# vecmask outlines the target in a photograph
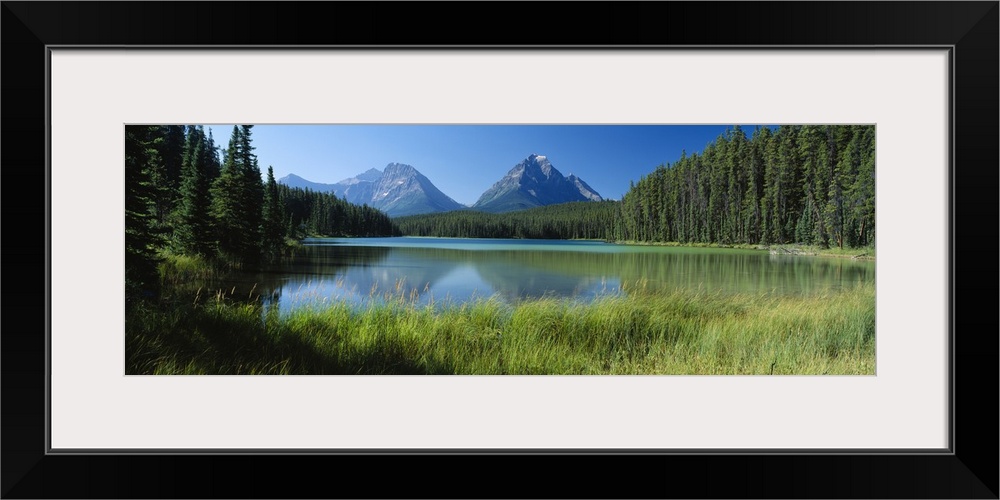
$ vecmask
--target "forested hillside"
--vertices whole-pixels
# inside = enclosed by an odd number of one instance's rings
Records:
[[[612,235],[614,240],[766,244],[800,243],[824,246],[855,247],[873,245],[875,238],[875,126],[783,126],[774,131],[765,127],[758,128],[749,139],[741,128],[735,126],[700,153],[682,156],[675,164],[661,166],[635,183],[623,198],[615,217]]]

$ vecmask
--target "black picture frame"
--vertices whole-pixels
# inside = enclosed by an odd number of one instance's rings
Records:
[[[335,455],[153,454],[48,455],[46,437],[47,311],[45,282],[8,278],[2,344],[2,494],[4,498],[379,497],[470,497],[909,498],[998,498],[997,315],[989,304],[997,304],[995,247],[998,216],[998,82],[999,2],[676,2],[554,3],[543,9],[538,3],[102,2],[4,2],[2,9],[2,165],[6,184],[3,219],[9,237],[2,250],[8,264],[20,269],[46,269],[47,243],[46,46],[316,46],[345,45],[502,46],[685,47],[951,47],[953,93],[951,195],[952,424],[950,453],[922,454],[721,454],[640,454],[444,453]],[[549,9],[572,11],[572,20],[545,16]],[[524,20],[551,19],[542,30]],[[374,469],[385,477],[378,481],[363,479]]]

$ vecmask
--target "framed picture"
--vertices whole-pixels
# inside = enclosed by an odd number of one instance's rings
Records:
[[[459,27],[454,41],[438,38],[447,25],[436,20],[415,31],[408,21],[419,13],[449,12],[449,5],[331,4],[334,16],[320,16],[319,4],[219,3],[109,4],[5,2],[3,13],[7,102],[38,102],[27,108],[4,106],[7,184],[45,186],[45,205],[25,190],[7,208],[36,235],[44,212],[46,232],[33,250],[45,257],[42,293],[8,300],[8,317],[33,310],[46,319],[42,332],[23,333],[9,326],[4,340],[4,496],[301,496],[306,489],[262,471],[291,471],[308,461],[340,470],[336,496],[445,496],[446,487],[421,481],[431,471],[411,465],[433,462],[486,486],[485,496],[540,496],[877,497],[882,496],[997,497],[996,433],[969,421],[996,421],[996,392],[963,384],[995,379],[995,336],[963,333],[996,330],[996,317],[958,305],[960,297],[996,296],[996,284],[976,285],[968,256],[996,226],[998,4],[988,3],[726,4],[719,22],[690,33],[692,19],[712,19],[719,5],[678,3],[574,6],[574,12],[604,28],[620,46],[578,34],[570,47],[488,38],[525,24],[527,9],[515,3],[498,10],[493,28]],[[877,159],[877,305],[874,372],[844,376],[670,375],[520,376],[247,376],[152,376],[129,373],[122,333],[122,146],[128,147],[128,127],[138,124],[369,125],[723,125],[746,124],[872,125]],[[557,474],[538,490],[527,490],[527,477],[505,478],[497,467],[541,467],[578,466],[572,478]],[[373,465],[388,465],[401,475],[390,485],[353,480]],[[536,19],[527,30],[564,29]],[[642,479],[623,485],[623,473]],[[245,481],[252,455],[253,481]]]

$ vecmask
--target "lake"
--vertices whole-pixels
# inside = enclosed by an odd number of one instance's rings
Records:
[[[585,301],[609,295],[623,294],[638,286],[648,291],[692,289],[723,293],[740,292],[791,295],[819,294],[849,288],[875,280],[875,262],[843,258],[773,255],[761,250],[621,245],[592,241],[424,238],[404,237],[396,238],[335,238],[307,239],[286,262],[268,272],[244,275],[214,286],[241,293],[261,294],[267,303],[278,306],[282,313],[301,307],[339,300],[361,305],[370,301],[401,300],[425,305],[462,302],[492,296],[508,303],[545,297]]]

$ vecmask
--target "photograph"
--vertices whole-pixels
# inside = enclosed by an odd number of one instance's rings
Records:
[[[546,16],[541,4],[370,3],[362,2],[4,2],[2,12],[7,266],[38,270],[42,279],[8,281],[8,326],[3,337],[2,498],[302,498],[534,497],[549,498],[998,498],[996,419],[997,315],[976,304],[997,294],[987,242],[997,236],[999,2],[729,2],[575,3],[566,18]],[[391,470],[388,480],[370,480],[372,470]]]
[[[125,124],[125,370],[134,375],[875,375],[876,357],[876,126],[869,124],[590,125],[418,125]]]

